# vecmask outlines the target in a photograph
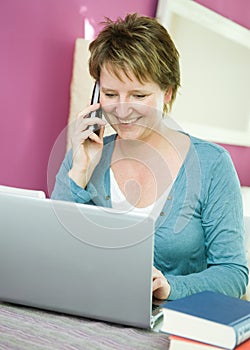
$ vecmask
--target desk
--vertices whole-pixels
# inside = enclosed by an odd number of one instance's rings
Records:
[[[142,350],[147,349],[154,350],[167,350],[169,345],[168,339],[166,335],[148,330],[139,329],[131,327],[116,325],[99,321],[82,318],[20,306],[11,305],[11,304],[0,303],[0,349],[13,350],[62,350],[78,350],[82,349],[86,350],[90,349],[107,350],[115,349],[124,350]]]

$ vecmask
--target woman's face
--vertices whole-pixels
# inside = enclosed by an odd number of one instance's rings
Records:
[[[159,132],[163,123],[162,118],[162,114],[164,103],[168,98],[168,94],[161,90],[159,86],[152,81],[150,82],[141,83],[136,79],[134,75],[130,74],[130,79],[125,75],[123,71],[119,71],[121,79],[118,79],[112,71],[104,67],[103,66],[100,76],[100,101],[105,117],[118,134],[121,139],[144,139],[150,136],[153,130]]]

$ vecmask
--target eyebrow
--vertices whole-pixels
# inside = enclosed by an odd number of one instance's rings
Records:
[[[148,94],[146,93],[150,93],[149,91],[142,88],[143,89],[136,89],[130,90],[127,92],[132,93],[143,93],[141,92]],[[102,87],[102,91],[106,92],[108,91],[113,92],[117,92],[117,90],[115,89],[104,87]]]

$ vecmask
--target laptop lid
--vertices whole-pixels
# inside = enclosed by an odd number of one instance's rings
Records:
[[[0,185],[0,192],[3,192],[11,194],[21,195],[31,197],[42,198],[46,198],[46,197],[45,193],[41,190],[34,190],[22,188],[12,187],[10,186]]]
[[[12,194],[0,193],[0,214],[1,218],[0,245],[0,300],[112,322],[146,328],[152,326],[152,278],[154,227],[154,223],[152,218],[140,214],[122,213],[106,208],[47,199],[31,198]]]

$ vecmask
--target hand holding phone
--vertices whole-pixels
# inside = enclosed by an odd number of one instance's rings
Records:
[[[91,101],[91,105],[98,103],[99,103],[100,97],[100,88],[99,83],[100,82],[96,81],[93,89]],[[90,113],[89,117],[92,118],[97,117],[101,119],[102,117],[102,111],[100,107],[99,109],[94,111]],[[93,125],[89,126],[89,129],[96,133],[98,135],[99,135],[100,127],[98,124]]]
[[[81,187],[85,188],[96,166],[99,162],[101,158],[103,145],[103,132],[99,132],[104,130],[101,128],[106,124],[105,120],[98,121],[95,117],[102,118],[102,109],[93,110],[96,106],[93,107],[87,107],[77,115],[72,132],[72,148],[73,160],[72,167],[68,174],[71,179]],[[92,94],[91,104],[99,103],[100,91],[98,82],[96,82]],[[95,118],[92,121],[88,118]]]

